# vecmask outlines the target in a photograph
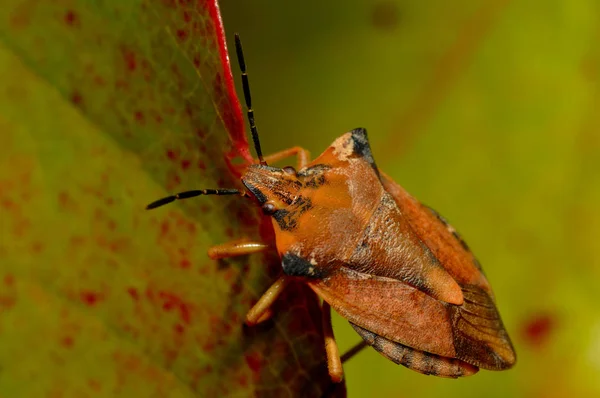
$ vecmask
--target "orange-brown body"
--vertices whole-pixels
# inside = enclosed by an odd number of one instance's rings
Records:
[[[357,129],[337,139],[323,154],[297,172],[290,168],[280,169],[262,165],[251,165],[242,176],[243,184],[273,218],[277,249],[286,275],[303,279],[326,302],[350,322],[365,341],[391,360],[423,373],[449,377],[467,376],[480,368],[499,370],[511,367],[515,361],[515,354],[494,303],[492,291],[476,260],[455,230],[436,213],[417,201],[376,167],[364,129]]]
[[[436,212],[418,202],[377,168],[364,129],[356,129],[341,136],[320,156],[309,164],[307,151],[298,146],[263,158],[255,122],[241,42],[236,34],[236,48],[240,65],[249,125],[259,163],[248,166],[241,177],[247,191],[223,188],[185,191],[149,203],[148,210],[176,201],[202,195],[240,195],[253,198],[262,206],[264,213],[272,216],[277,249],[282,261],[283,273],[247,313],[246,324],[252,326],[272,317],[272,305],[293,279],[305,282],[323,299],[322,310],[323,335],[329,373],[334,382],[341,382],[343,375],[342,363],[332,331],[330,311],[332,307],[349,322],[366,343],[391,360],[421,373],[453,378],[475,374],[480,368],[499,370],[510,368],[516,361],[514,350],[496,308],[492,291],[477,261],[455,230]],[[243,239],[212,247],[207,254],[213,259],[257,253],[270,247],[263,242],[251,242]],[[291,167],[275,168],[267,164],[292,155],[298,156],[299,171]]]

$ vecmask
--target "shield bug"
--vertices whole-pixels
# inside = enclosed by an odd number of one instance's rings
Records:
[[[331,327],[330,307],[346,319],[366,343],[394,362],[421,373],[453,378],[475,374],[479,369],[502,370],[510,368],[516,361],[515,352],[499,315],[491,288],[478,262],[454,228],[436,212],[417,201],[376,166],[365,129],[359,128],[340,136],[318,157],[310,162],[307,150],[295,147],[263,158],[254,118],[246,69],[240,40],[237,34],[235,40],[247,109],[248,122],[259,162],[247,167],[240,178],[245,189],[213,189],[189,191],[163,198],[148,205],[150,209],[181,199],[204,195],[240,195],[255,201],[272,220],[277,249],[281,259],[282,275],[247,313],[246,323],[253,326],[271,316],[271,306],[291,280],[306,282],[322,300],[323,324],[329,372],[333,381],[341,381],[343,373],[342,365]],[[238,241],[210,248],[209,255],[212,259],[256,253],[268,248],[264,242]],[[267,164],[295,155],[298,160],[298,170],[292,167],[276,168]]]

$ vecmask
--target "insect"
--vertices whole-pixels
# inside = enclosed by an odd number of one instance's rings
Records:
[[[240,39],[236,33],[235,40],[247,109],[247,117],[259,162],[247,167],[241,178],[244,189],[212,189],[188,191],[157,200],[146,207],[152,209],[177,200],[203,195],[240,195],[255,201],[272,220],[277,249],[281,259],[282,275],[247,313],[246,324],[254,325],[270,318],[272,304],[292,280],[306,282],[322,300],[323,324],[329,373],[333,381],[340,382],[343,376],[342,364],[331,326],[331,306],[347,320],[366,343],[394,362],[424,374],[455,378],[475,374],[479,369],[502,370],[510,368],[516,361],[515,352],[499,315],[491,288],[478,262],[457,232],[437,213],[417,201],[376,166],[365,129],[355,129],[339,137],[318,157],[310,162],[307,150],[295,147],[263,158],[253,112],[247,72]],[[256,253],[268,249],[264,242],[239,241],[212,247],[208,254],[213,259]],[[297,156],[298,167],[275,168],[267,164],[291,156]]]

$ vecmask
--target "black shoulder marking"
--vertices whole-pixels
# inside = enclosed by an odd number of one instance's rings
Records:
[[[298,171],[298,176],[311,176],[316,174],[320,174],[331,169],[331,165],[321,164],[316,164],[305,168]]]
[[[247,181],[243,180],[242,181],[242,182],[247,189],[254,195],[257,200],[261,205],[265,203],[267,201],[267,197],[255,186]]]
[[[322,270],[315,266],[305,259],[295,254],[288,252],[282,256],[282,265],[284,273],[289,276],[294,276],[312,278],[323,278]]]
[[[369,162],[375,171],[378,177],[380,177],[378,168],[377,168],[369,143],[366,129],[362,128],[357,128],[353,130],[352,129],[351,134],[354,145],[354,153]]]
[[[325,184],[326,180],[324,173],[332,168],[331,166],[323,164],[317,164],[302,170],[298,172],[298,177],[302,178],[303,186],[306,188],[315,189]]]
[[[272,215],[279,225],[280,228],[285,231],[289,231],[294,230],[297,226],[297,218],[295,214],[285,209],[278,210]]]

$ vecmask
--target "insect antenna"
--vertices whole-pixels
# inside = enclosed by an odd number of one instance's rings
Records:
[[[146,208],[148,210],[153,209],[178,200],[190,198],[203,195],[232,195],[239,194],[245,197],[245,193],[239,190],[235,189],[206,189],[202,190],[192,190],[183,192],[173,195],[157,200],[147,205]]]
[[[249,83],[243,52],[242,45],[239,34],[235,33],[235,43],[238,61],[242,74],[242,83],[245,101],[247,108],[247,116],[254,145],[260,164],[267,165],[266,161],[264,160],[261,148],[256,125],[255,126],[254,112],[252,107]]]

